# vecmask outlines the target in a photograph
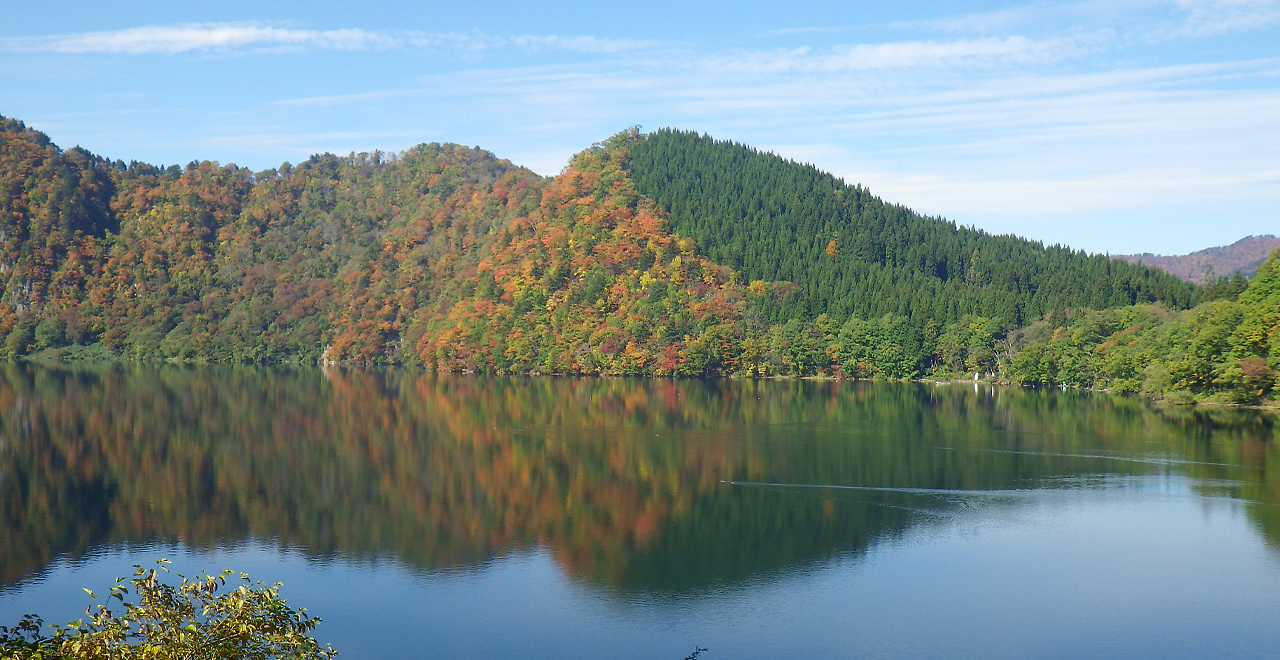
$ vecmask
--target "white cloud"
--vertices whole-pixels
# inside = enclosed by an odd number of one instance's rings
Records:
[[[1057,60],[1081,53],[1086,42],[1082,39],[1035,40],[1020,36],[947,41],[910,41],[875,44],[840,45],[829,49],[818,50],[808,47],[770,51],[747,51],[728,56],[708,58],[705,65],[726,72],[757,74],[818,73],[833,73],[890,69],[985,66],[1001,64],[1025,64]]]
[[[399,36],[399,43],[409,47],[432,51],[448,51],[469,54],[477,54],[504,46],[504,40],[481,32],[446,33],[405,32]]]
[[[0,41],[8,50],[70,54],[103,53],[134,54],[174,54],[191,51],[222,50],[249,47],[294,47],[348,50],[391,47],[397,44],[397,40],[384,34],[356,29],[327,30],[323,31],[282,28],[249,24],[194,24],[172,27],[157,26],[130,28],[123,30],[22,38],[8,38]]]
[[[529,50],[564,50],[588,53],[614,53],[658,46],[660,42],[623,39],[607,39],[588,36],[527,35],[509,37],[510,44]]]
[[[613,53],[655,47],[659,42],[584,36],[545,35],[493,36],[481,32],[445,33],[371,31],[358,29],[314,30],[276,27],[260,24],[205,23],[176,26],[151,26],[63,35],[0,38],[0,50],[68,54],[102,53],[139,55],[148,54],[170,55],[194,51],[227,51],[239,49],[278,49],[359,50],[405,48],[448,51],[473,54],[505,47],[517,47],[525,50],[566,51],[589,53]]]
[[[1007,34],[1013,32],[1054,32],[1064,29],[1113,31],[1141,41],[1173,41],[1253,32],[1280,24],[1280,0],[1077,0],[1065,2],[1048,2],[1040,0],[997,10],[894,24],[890,27],[915,30],[923,29],[965,34]]]
[[[1217,36],[1230,33],[1253,31],[1280,24],[1280,0],[1176,0],[1176,6],[1187,13],[1184,28],[1178,32],[1192,36]]]
[[[1131,17],[1139,7],[1168,0],[1079,0],[1071,2],[1048,2],[1041,0],[1027,4],[1017,5],[996,10],[897,23],[890,25],[895,28],[913,30],[919,29],[971,34],[1007,34],[1012,32],[1034,30],[1046,28],[1060,29],[1064,26],[1081,27],[1103,25],[1113,27]]]
[[[870,45],[862,44],[837,48],[835,52],[823,58],[821,69],[828,71],[925,66],[942,66],[980,62],[1045,60],[1059,57],[1072,50],[1067,42],[1061,40],[1039,41],[1019,36],[1011,36],[1003,39],[993,38],[944,42],[905,42]]]

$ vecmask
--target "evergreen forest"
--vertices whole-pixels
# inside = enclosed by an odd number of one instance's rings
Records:
[[[1143,392],[1165,400],[1264,403],[1273,399],[1280,344],[1275,258],[1251,282],[1237,276],[1201,287],[1147,266],[1008,236],[996,236],[894,205],[811,167],[693,132],[628,130],[583,151],[556,177],[543,177],[479,149],[433,142],[398,153],[325,154],[260,172],[208,161],[162,167],[102,158],[79,148],[64,150],[18,120],[0,118],[0,351],[10,358],[168,360],[204,362],[408,364],[435,370],[496,373],[665,376],[812,376],[897,379],[965,377]]]
[[[995,236],[883,202],[860,186],[852,186],[818,169],[704,135],[667,129],[650,134],[632,149],[631,169],[637,188],[669,214],[672,231],[693,238],[711,260],[733,267],[747,279],[792,282],[802,294],[765,308],[766,317],[776,322],[825,314],[877,318],[887,313],[906,317],[914,324],[954,322],[969,314],[986,314],[1018,326],[1053,310],[1078,307],[1102,308],[1160,301],[1181,309],[1199,300],[1199,291],[1165,272],[1059,246],[1049,246],[1012,236]]]

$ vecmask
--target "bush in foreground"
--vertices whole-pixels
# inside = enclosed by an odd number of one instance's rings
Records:
[[[106,602],[87,609],[88,620],[52,626],[53,636],[44,636],[43,620],[30,614],[12,628],[0,626],[0,660],[52,660],[64,658],[82,660],[154,660],[242,658],[248,660],[332,660],[337,654],[330,646],[321,646],[310,634],[321,620],[309,616],[304,609],[293,610],[279,596],[279,584],[252,583],[246,574],[226,570],[214,575],[204,574],[191,578],[182,577],[181,585],[173,586],[160,581],[160,571],[168,572],[163,559],[157,568],[147,569],[137,565],[133,578],[117,578]]]

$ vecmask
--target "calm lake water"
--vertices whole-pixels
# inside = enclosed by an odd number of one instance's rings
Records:
[[[232,568],[284,585],[283,596],[324,619],[317,635],[349,658],[682,658],[699,645],[710,649],[702,658],[1259,658],[1280,649],[1280,419],[1265,413],[1229,410],[1158,410],[1138,400],[1058,391],[914,384],[461,377],[398,371],[109,366],[62,368],[0,364],[0,623],[11,624],[28,611],[57,622],[78,618],[90,601],[80,587],[103,591],[135,564],[170,557],[177,573]]]

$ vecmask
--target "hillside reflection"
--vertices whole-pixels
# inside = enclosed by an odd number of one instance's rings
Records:
[[[199,548],[256,537],[275,540],[323,557],[391,556],[428,571],[461,568],[535,545],[547,548],[568,574],[614,589],[683,593],[810,565],[899,535],[914,524],[936,524],[992,501],[989,491],[1090,487],[1108,479],[1173,475],[1190,478],[1208,494],[1244,498],[1251,518],[1274,544],[1280,540],[1280,457],[1275,416],[1236,410],[1156,410],[1137,400],[1073,393],[874,383],[485,378],[390,371],[111,365],[87,369],[8,364],[0,376],[0,587],[30,577],[59,556],[75,557],[108,544],[179,540]],[[867,490],[786,487],[766,484],[854,485]]]

